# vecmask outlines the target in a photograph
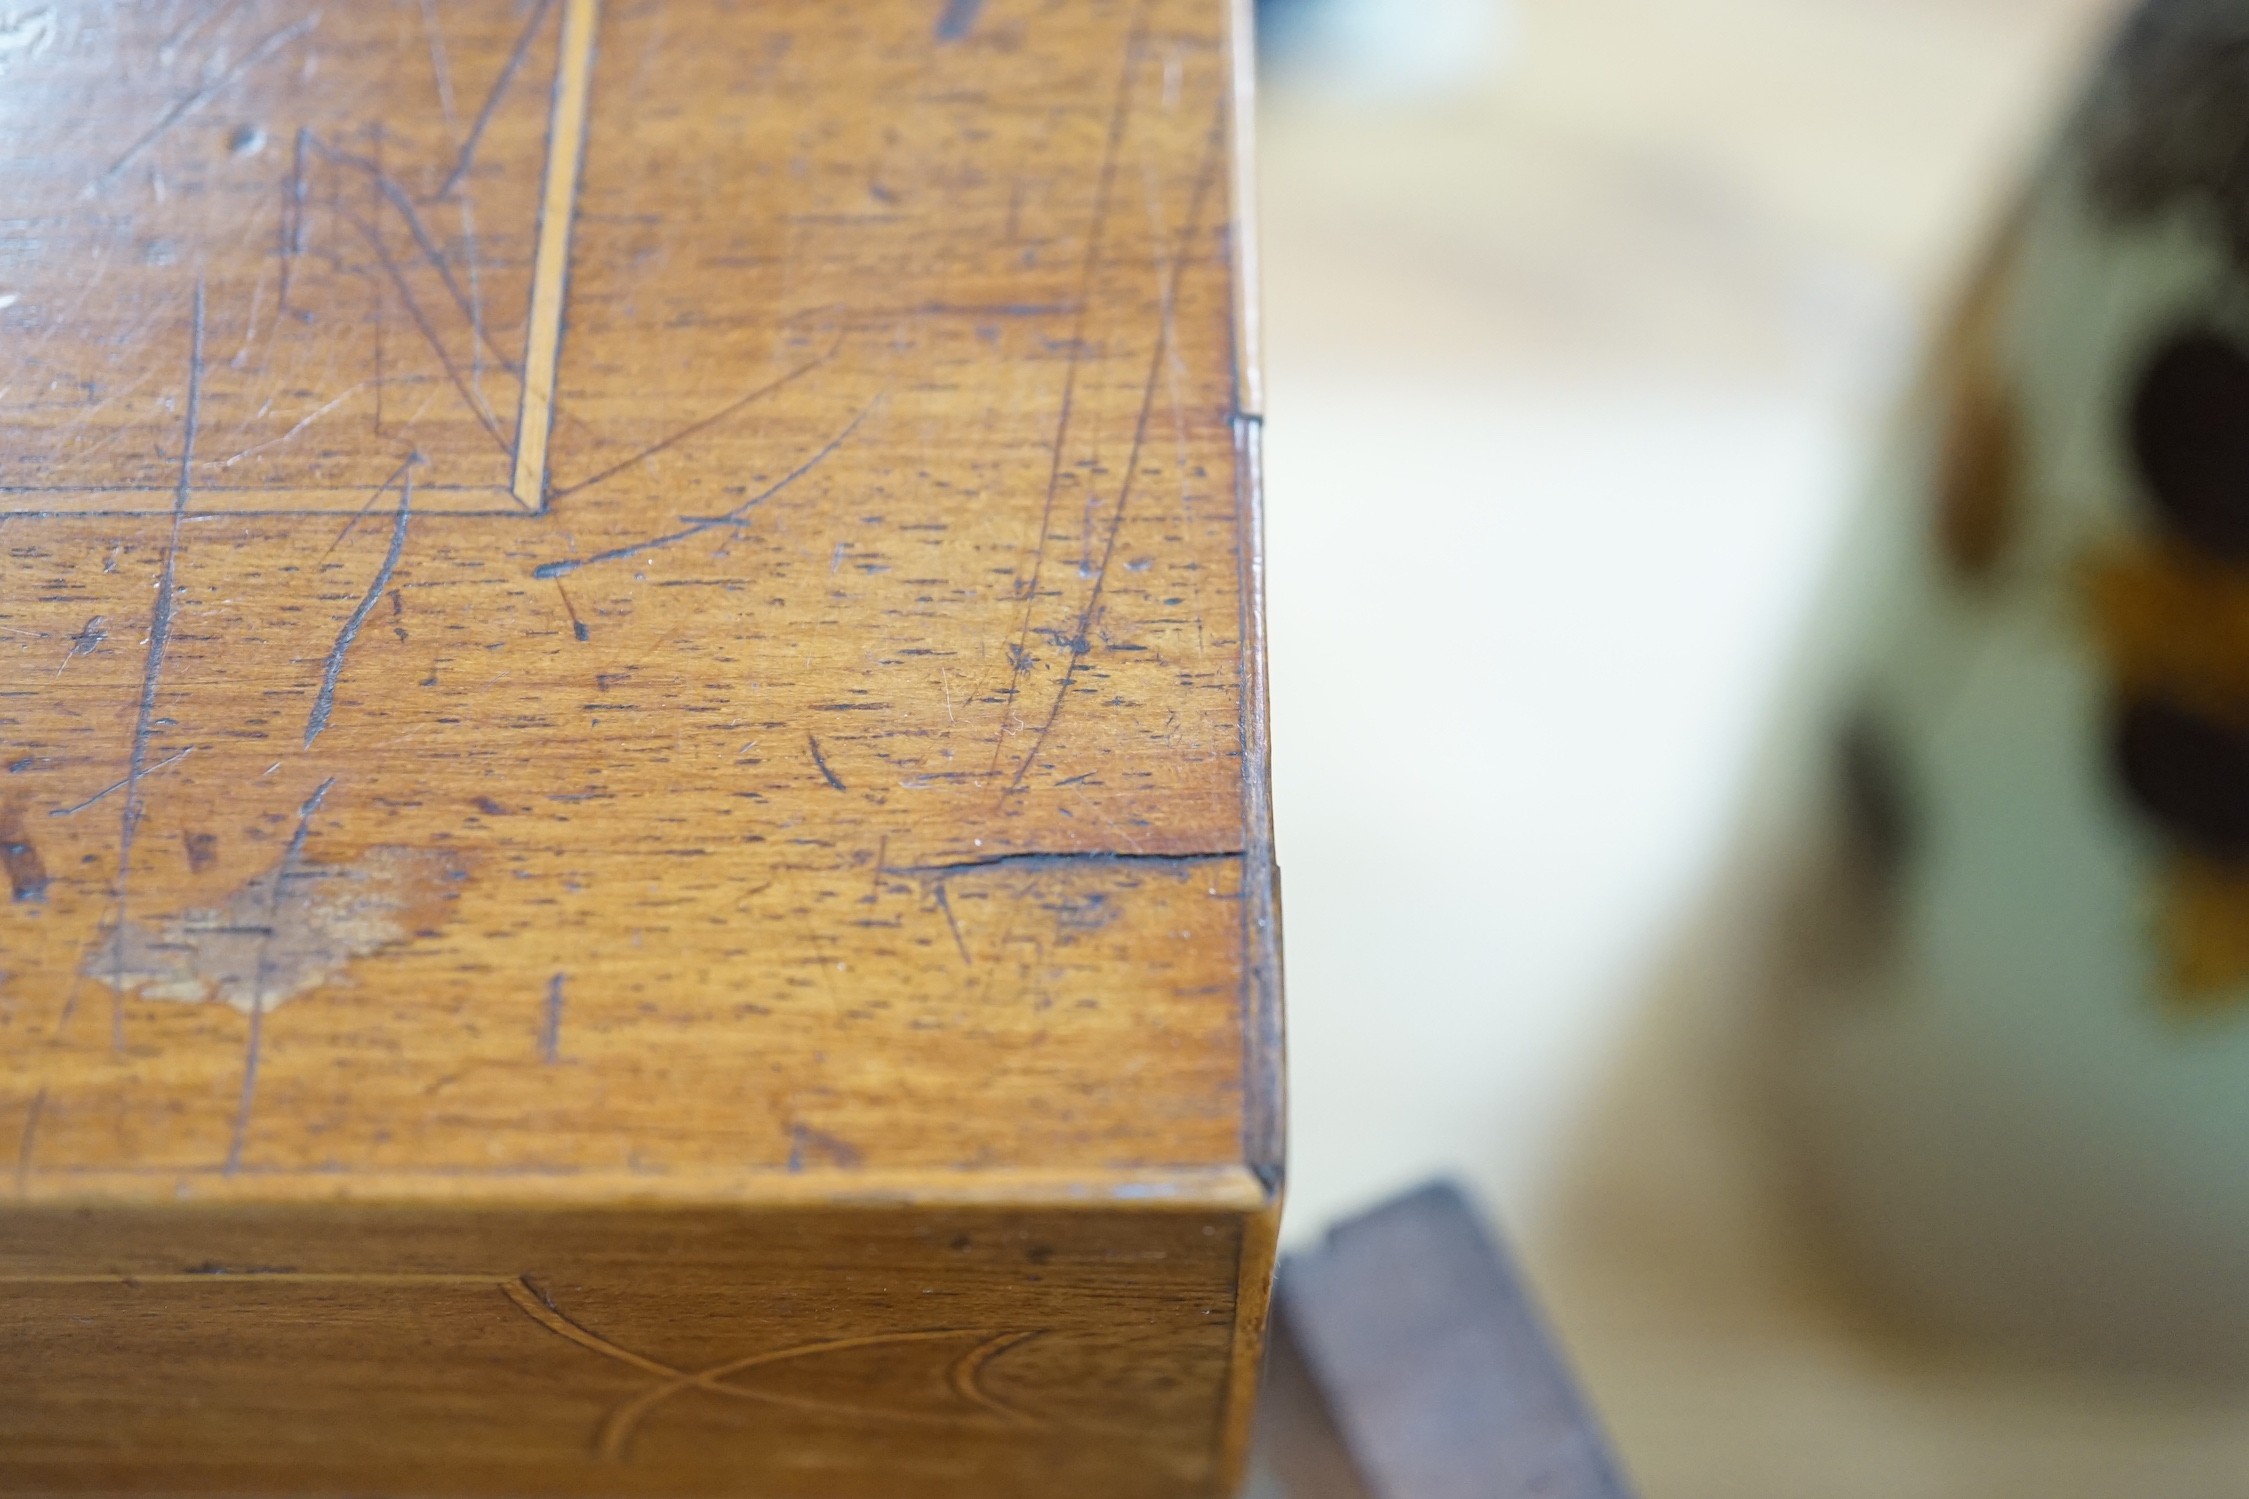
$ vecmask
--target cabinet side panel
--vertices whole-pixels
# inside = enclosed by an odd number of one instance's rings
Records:
[[[765,1499],[916,1495],[1173,1496],[1214,1492],[1244,1225],[1235,1214],[1202,1211],[925,1209],[902,1207],[774,1211],[648,1210],[449,1212],[392,1208],[44,1209],[11,1214],[0,1264],[0,1318],[12,1356],[0,1363],[0,1489],[16,1492],[758,1495]]]

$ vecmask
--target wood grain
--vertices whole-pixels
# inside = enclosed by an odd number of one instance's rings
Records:
[[[11,1356],[0,1369],[0,1482],[13,1492],[149,1489],[154,1450],[171,1491],[545,1493],[1039,1493],[1060,1482],[1106,1494],[1167,1495],[1211,1487],[1212,1379],[1234,1333],[1206,1267],[1240,1249],[1241,1215],[1212,1211],[819,1208],[796,1211],[570,1208],[513,1217],[391,1204],[308,1215],[284,1205],[186,1207],[159,1225],[124,1214],[35,1213],[12,1224],[8,1263],[87,1267],[10,1277]]]
[[[14,1146],[4,1325],[27,1347],[3,1476],[27,1488],[814,1493],[1029,1492],[1053,1455],[1089,1494],[1214,1492],[1241,1456],[1279,1185],[1278,991],[1259,635],[1255,418],[1243,413],[1230,10],[1219,0],[731,5],[722,0],[390,0],[364,5],[121,2],[52,11],[5,66],[0,371],[0,1122]],[[1090,1269],[1069,1317],[1042,1310],[1047,1271],[995,1277],[930,1248],[970,1221],[1080,1248]],[[741,1397],[728,1363],[824,1348],[819,1408]],[[883,1425],[884,1340],[937,1333],[915,1419]],[[852,1303],[849,1264],[921,1282],[970,1310]],[[632,1301],[631,1337],[539,1292],[582,1254],[587,1298]],[[539,1348],[519,1390],[476,1397],[496,1337]],[[247,1338],[202,1384],[172,1374],[176,1339]],[[592,1414],[610,1385],[667,1390],[619,1437]],[[665,1339],[691,1308],[739,1302],[740,1336]],[[982,1398],[1008,1370],[1052,1431]],[[680,1261],[674,1234],[729,1246]]]

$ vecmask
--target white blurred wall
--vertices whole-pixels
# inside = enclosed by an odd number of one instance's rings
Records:
[[[1269,83],[1261,110],[1276,801],[1285,884],[1293,1102],[1290,1237],[1441,1168],[1468,1176],[1514,1238],[1648,1499],[2249,1499],[2249,1408],[2236,1396],[2129,1391],[1912,1350],[1874,1335],[1789,1241],[1718,1058],[1731,926],[1715,884],[1798,629],[1832,555],[1865,453],[1927,317],[2115,9],[2109,0],[1512,0],[1328,0],[1350,12]],[[1447,47],[1368,42],[1385,21],[1440,30]]]
[[[1282,66],[1267,78],[1261,122],[1276,794],[1286,880],[1295,1097],[1293,1227],[1299,1233],[1415,1172],[1449,1164],[1469,1172],[1509,1217],[1533,1216],[1562,1132],[1723,840],[1782,662],[1838,532],[1868,436],[1906,363],[1918,323],[2028,151],[2106,8],[2099,0],[1297,0]]]

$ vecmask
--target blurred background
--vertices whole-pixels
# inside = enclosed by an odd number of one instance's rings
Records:
[[[2112,0],[1272,0],[1261,6],[1260,114],[1276,795],[1286,881],[1293,1083],[1291,1241],[1435,1170],[1464,1176],[1511,1239],[1647,1499],[2249,1494],[2249,1400],[2217,1391],[2120,1383],[1914,1344],[1864,1314],[1796,1243],[1738,1079],[1724,1002],[1740,971],[1739,870],[1755,857],[1758,767],[1788,748],[1781,687],[1917,344],[2120,9]]]

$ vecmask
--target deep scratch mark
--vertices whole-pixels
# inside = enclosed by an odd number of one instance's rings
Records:
[[[556,586],[562,605],[569,620],[574,638],[581,643],[590,640],[590,633],[588,627],[579,616],[566,590],[557,578]]]
[[[309,749],[330,720],[336,688],[350,648],[387,587],[402,555],[409,527],[413,482],[410,467],[405,475],[389,548],[365,595],[341,629],[326,661],[322,682],[307,720],[303,747]]]
[[[470,168],[484,132],[514,77],[519,70],[537,32],[552,4],[552,0],[538,0],[533,11],[479,110],[452,170],[435,195],[440,199],[450,196]]]
[[[253,987],[240,1092],[224,1172],[231,1175],[239,1169],[255,1098],[261,1050],[271,949],[289,882],[302,856],[312,819],[337,781],[332,776],[320,784],[300,807],[297,825],[276,870],[267,915],[267,932],[261,946]]]
[[[827,352],[738,398],[719,410],[686,426],[627,458],[587,478],[553,492],[552,499],[559,500],[599,484],[679,444],[724,421],[755,402],[784,388],[803,376],[831,361],[840,350],[841,337]]]
[[[317,26],[321,14],[314,13],[276,31],[215,79],[181,99],[83,189],[83,195],[90,197],[103,189],[127,166],[189,114],[231,85],[242,73]]]
[[[140,784],[145,773],[163,667],[176,609],[177,561],[185,515],[191,500],[194,453],[199,432],[206,323],[206,287],[200,272],[194,290],[190,339],[189,375],[180,463],[169,532],[153,604],[141,686],[123,790],[115,908],[116,929],[122,934],[127,922],[133,846],[142,813]],[[123,970],[125,943],[119,941],[112,1011],[112,1049],[123,1051],[124,997]]]
[[[542,1063],[552,1065],[560,1062],[559,1041],[565,1003],[565,974],[557,973],[552,978],[547,990],[539,1038],[539,1055]]]
[[[1121,865],[1149,866],[1181,871],[1207,864],[1239,861],[1244,855],[1240,848],[1175,853],[1150,853],[1097,850],[1063,852],[1027,851],[925,865],[893,866],[885,871],[889,875],[940,882],[964,874],[1002,870],[1074,870]]]
[[[583,559],[566,559],[534,567],[532,576],[545,581],[558,578],[591,566],[626,558],[666,547],[716,529],[736,526],[747,512],[783,491],[814,469],[840,448],[882,401],[880,395],[805,462],[760,493],[715,516],[693,518],[681,530],[606,550]]]
[[[1177,289],[1192,244],[1200,229],[1204,205],[1213,180],[1223,138],[1224,110],[1223,104],[1209,137],[1177,244],[1162,275],[1160,287],[1163,315],[1146,379],[1129,455],[1091,588],[1073,631],[1071,650],[1053,703],[1002,795],[1019,790],[1063,710],[1097,615],[1140,463],[1161,376],[1171,347],[1172,311]]]
[[[1153,0],[1144,0],[1127,41],[1125,60],[1119,76],[1087,238],[1074,323],[1030,577],[1023,588],[1024,611],[1010,655],[1010,671],[989,771],[998,771],[1029,657],[1027,646],[1037,602],[1055,502],[1058,494],[1088,325],[1094,279],[1110,216],[1119,159],[1130,116],[1132,92],[1142,57]]]
[[[821,775],[832,788],[840,792],[848,790],[846,785],[829,766],[825,759],[816,736],[808,730],[807,738],[811,756]]]
[[[935,27],[935,36],[939,42],[957,41],[966,38],[973,28],[983,5],[983,0],[949,0]]]
[[[130,775],[111,783],[79,802],[66,807],[51,809],[47,815],[56,818],[72,816],[93,806],[129,784],[132,779]],[[166,768],[193,753],[195,746],[189,745],[146,767],[142,772],[143,777]]]
[[[940,879],[935,886],[934,894],[936,903],[944,916],[951,934],[965,966],[973,967],[973,960],[950,903],[945,883]]]

